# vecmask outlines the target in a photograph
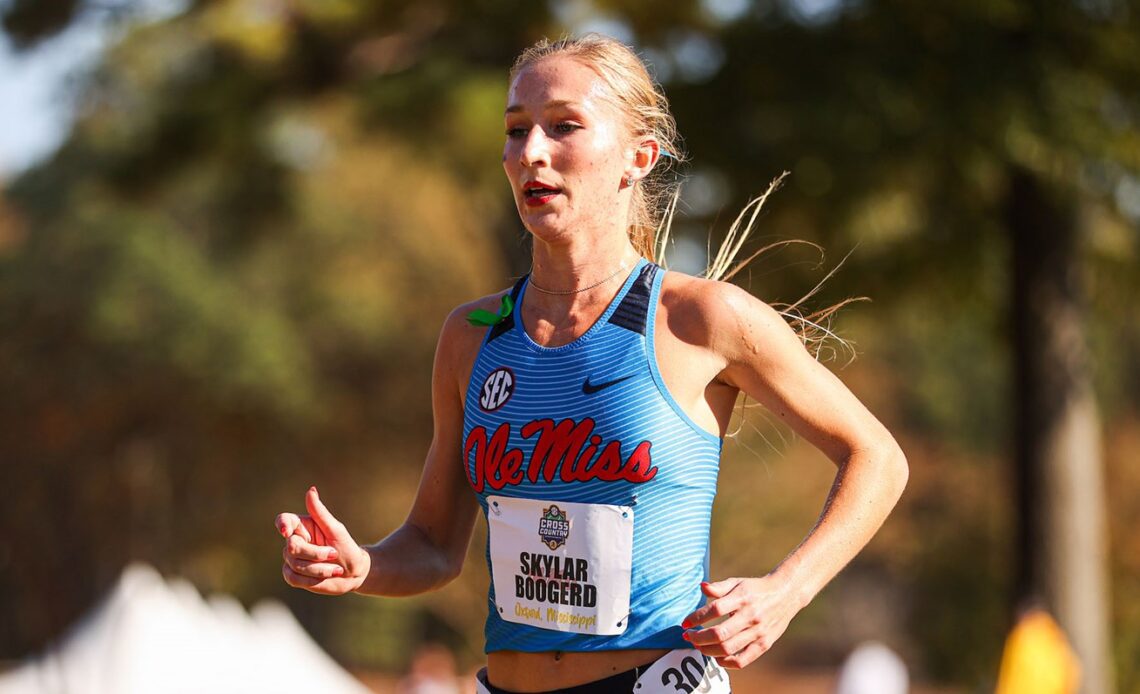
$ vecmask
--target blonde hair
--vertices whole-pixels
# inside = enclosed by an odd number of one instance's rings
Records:
[[[650,174],[635,185],[627,230],[634,248],[645,258],[666,268],[665,255],[672,221],[679,198],[679,184],[666,173],[685,159],[676,124],[661,86],[651,77],[645,64],[632,48],[614,38],[594,33],[575,37],[566,36],[554,41],[544,38],[522,52],[511,67],[509,78],[511,82],[525,69],[546,58],[563,56],[575,59],[598,74],[610,89],[613,102],[626,118],[632,138],[655,138],[663,155]],[[850,344],[831,330],[830,322],[841,307],[865,297],[850,298],[820,310],[806,310],[806,304],[842,264],[842,260],[806,295],[791,303],[771,303],[790,324],[809,350],[817,359],[837,356],[838,352],[847,351],[853,359],[854,351]],[[760,255],[794,244],[805,244],[817,250],[822,258],[822,248],[809,242],[794,240],[771,243],[740,261],[737,257],[751,234],[760,211],[769,196],[780,187],[787,175],[786,171],[773,181],[762,195],[749,201],[743,208],[702,276],[708,279],[728,281]]]
[[[546,58],[564,56],[577,60],[597,73],[609,88],[613,102],[626,118],[629,132],[633,138],[654,138],[657,142],[662,156],[649,175],[634,185],[627,232],[635,249],[648,260],[656,261],[657,231],[665,221],[676,184],[666,172],[683,159],[676,123],[662,88],[650,75],[644,62],[630,47],[618,40],[594,32],[575,37],[565,37],[552,41],[544,38],[521,53],[510,70],[510,81],[514,80],[520,72]]]

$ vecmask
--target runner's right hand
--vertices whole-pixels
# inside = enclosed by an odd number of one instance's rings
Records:
[[[292,586],[320,594],[339,595],[354,591],[362,585],[371,568],[371,555],[354,541],[344,525],[333,516],[321,501],[315,487],[311,487],[306,495],[307,516],[284,512],[276,517],[275,525],[285,540],[282,572],[285,582]]]

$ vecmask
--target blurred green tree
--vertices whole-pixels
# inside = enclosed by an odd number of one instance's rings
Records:
[[[299,501],[309,483],[356,494],[344,515],[372,521],[362,531],[378,532],[373,502],[398,488],[401,500],[378,515],[388,528],[397,524],[430,432],[429,369],[438,326],[458,299],[490,292],[506,281],[503,195],[487,186],[495,171],[505,54],[497,36],[472,34],[463,28],[464,8],[358,3],[274,3],[201,2],[158,24],[136,24],[124,13],[120,39],[84,83],[75,129],[55,157],[8,185],[0,222],[0,454],[4,488],[20,491],[0,512],[3,528],[20,528],[18,540],[0,551],[3,620],[0,649],[11,656],[42,647],[108,586],[128,560],[140,559],[247,598],[284,590],[277,575],[269,518]],[[91,8],[22,2],[8,7],[6,27],[27,45]],[[24,563],[33,547],[50,548],[47,561]],[[502,9],[488,26],[510,26]]]
[[[142,557],[248,597],[267,590],[259,557],[273,557],[272,538],[252,539],[281,504],[313,481],[346,491],[346,516],[372,527],[399,523],[427,433],[426,383],[434,331],[457,299],[492,290],[527,257],[495,163],[507,66],[518,49],[544,34],[595,25],[624,35],[643,49],[667,87],[694,158],[681,230],[703,228],[788,167],[792,182],[769,206],[765,232],[860,249],[830,289],[839,295],[871,294],[888,318],[875,339],[897,371],[898,412],[915,435],[960,441],[968,452],[1013,447],[1020,523],[1014,598],[1042,594],[1078,643],[1093,691],[1109,691],[1100,462],[1084,321],[1120,330],[1110,354],[1127,378],[1099,381],[1102,397],[1135,403],[1140,335],[1134,273],[1140,197],[1138,4],[1100,0],[1055,3],[753,0],[703,0],[658,4],[613,0],[518,7],[512,3],[197,0],[163,23],[130,27],[86,85],[75,130],[55,158],[8,185],[0,218],[0,445],[5,487],[21,491],[0,519],[21,531],[21,542],[0,550],[3,650],[15,653],[41,645],[91,599],[128,557]],[[1001,574],[956,560],[987,539],[980,522],[951,537],[946,516],[926,509],[913,526],[947,542],[919,548],[915,622],[931,672],[946,679],[975,680],[993,666],[1003,624],[991,617]],[[13,1],[4,8],[4,28],[19,45],[33,45],[97,5],[76,0]],[[424,607],[457,632],[477,634],[478,622],[455,596]],[[784,296],[809,279],[793,266],[751,283],[764,298]],[[23,568],[30,547],[66,547],[66,560]],[[131,1],[111,5],[130,23]],[[955,499],[935,498],[933,507],[951,512]]]
[[[792,162],[794,196],[783,228],[798,236],[819,234],[829,245],[865,241],[853,269],[874,261],[887,270],[858,275],[858,288],[903,306],[917,299],[935,311],[951,306],[931,300],[930,287],[944,282],[953,292],[987,304],[980,315],[1009,335],[1013,378],[1006,386],[1012,411],[1018,528],[1014,602],[1043,598],[1074,640],[1085,667],[1085,692],[1111,692],[1103,462],[1085,333],[1087,264],[1092,261],[1134,288],[1120,270],[1135,259],[1135,242],[1114,248],[1097,242],[1123,226],[1134,237],[1137,201],[1118,192],[1133,189],[1140,173],[1140,140],[1136,135],[1140,63],[1135,3],[912,3],[888,0],[880,2],[758,2],[729,27],[702,35],[716,48],[697,54],[720,65],[712,77],[671,92],[681,118],[689,122],[689,142],[739,193],[757,189],[771,171],[756,162]],[[976,407],[976,392],[949,400],[959,410]],[[955,323],[938,315],[925,342]],[[900,351],[924,348],[899,334]],[[968,387],[989,386],[970,379]]]

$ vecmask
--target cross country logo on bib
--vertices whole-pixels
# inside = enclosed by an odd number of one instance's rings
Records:
[[[570,524],[565,512],[561,511],[558,506],[553,504],[544,510],[540,520],[538,533],[543,542],[551,550],[555,550],[560,546],[564,544],[569,536]]]

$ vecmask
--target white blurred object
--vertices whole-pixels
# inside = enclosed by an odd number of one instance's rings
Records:
[[[909,677],[907,667],[900,657],[885,645],[877,642],[866,642],[857,647],[848,657],[841,669],[836,689],[836,694],[906,694],[909,690]]]
[[[319,691],[323,694],[366,694],[369,690],[331,659],[308,635],[286,608],[278,602],[262,601],[248,614],[236,600],[227,596],[214,596],[207,602],[186,580],[165,581],[152,567],[137,564],[126,568],[114,590],[98,605],[83,617],[55,647],[0,677],[0,694],[125,694],[162,693]]]
[[[402,694],[461,694],[460,682],[457,675],[454,658],[451,652],[441,645],[429,643],[421,646],[413,656],[410,674],[397,684],[396,691]]]

